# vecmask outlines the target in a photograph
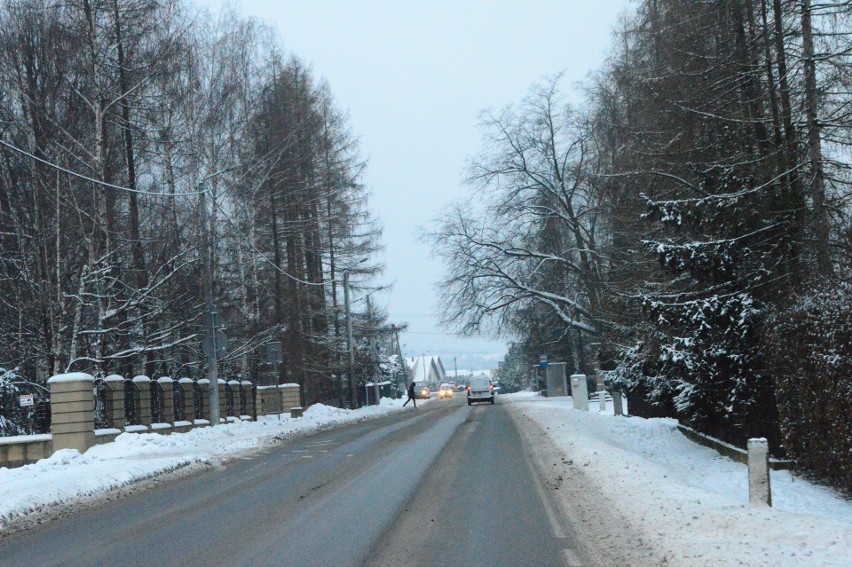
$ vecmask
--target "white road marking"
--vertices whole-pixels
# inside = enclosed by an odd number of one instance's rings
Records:
[[[559,539],[569,537],[562,525],[561,518],[554,508],[549,498],[541,484],[540,480],[537,474],[533,474],[533,483],[547,515],[553,536]]]

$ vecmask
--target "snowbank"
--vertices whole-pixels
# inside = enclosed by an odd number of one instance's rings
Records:
[[[744,565],[758,566],[797,565],[831,566],[852,565],[852,503],[833,491],[793,476],[789,471],[773,471],[771,478],[773,508],[748,505],[747,467],[719,455],[716,451],[692,443],[677,431],[675,420],[614,417],[611,411],[599,413],[597,403],[590,403],[590,412],[573,411],[571,398],[541,398],[531,393],[503,395],[512,410],[533,420],[565,456],[564,466],[554,465],[554,475],[580,475],[606,507],[616,511],[645,543],[659,552],[668,565]]]

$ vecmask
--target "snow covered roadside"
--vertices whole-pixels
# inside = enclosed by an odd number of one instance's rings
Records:
[[[355,410],[340,409],[317,404],[307,408],[302,418],[292,419],[288,416],[262,416],[255,422],[241,422],[218,427],[207,427],[180,434],[162,435],[151,433],[136,434],[126,433],[119,435],[115,442],[94,447],[82,454],[75,450],[63,450],[33,464],[11,469],[0,467],[0,536],[25,524],[61,513],[78,504],[98,501],[114,491],[126,488],[144,480],[181,470],[187,472],[218,465],[227,460],[272,444],[279,440],[307,434],[323,429],[373,418],[408,409],[402,407],[404,400],[383,399],[379,406],[370,406]]]
[[[651,550],[653,564],[680,565],[734,565],[771,566],[788,565],[839,566],[852,565],[852,504],[830,490],[795,477],[786,471],[771,471],[773,508],[748,505],[747,466],[720,456],[716,451],[692,443],[677,431],[674,420],[613,417],[611,403],[607,412],[599,413],[597,403],[590,403],[590,412],[573,411],[571,398],[548,399],[527,392],[500,396],[521,426],[530,419],[557,450],[543,467],[548,488],[563,488],[558,495],[566,518],[577,517],[579,503],[585,516],[601,512],[611,526],[592,526],[587,535],[604,538],[603,546],[638,546]],[[569,498],[571,484],[591,496],[585,499]],[[618,536],[623,531],[636,535],[636,540]]]

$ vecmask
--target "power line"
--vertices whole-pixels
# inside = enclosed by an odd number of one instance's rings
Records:
[[[72,176],[105,187],[143,195],[162,197],[167,197],[178,196],[160,192],[153,192],[129,188],[101,181],[73,171],[46,160],[38,157],[22,149],[8,143],[0,139],[0,145],[4,146],[29,158],[45,165]],[[181,193],[179,196],[187,196],[199,195],[203,192],[197,191],[193,192]]]
[[[431,335],[452,336],[462,338],[469,338],[462,336],[455,334],[457,333],[443,332],[428,332],[406,331],[402,331],[409,334],[427,335]]]
[[[389,317],[396,317],[401,318],[406,317],[415,318],[419,317],[430,318],[437,318],[438,316],[434,314],[397,314],[389,314]]]

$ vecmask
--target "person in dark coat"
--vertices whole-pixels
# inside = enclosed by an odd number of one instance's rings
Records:
[[[403,404],[403,408],[409,401],[413,402],[414,407],[416,408],[415,389],[415,382],[412,381],[407,388],[407,392],[408,400]]]

